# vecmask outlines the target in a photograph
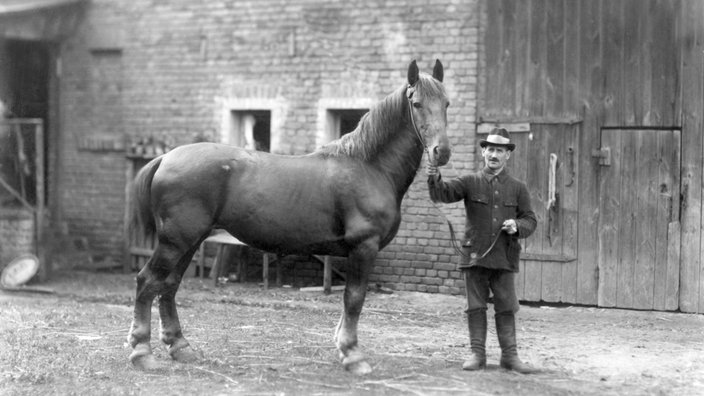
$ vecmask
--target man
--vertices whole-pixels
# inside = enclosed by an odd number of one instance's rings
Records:
[[[520,308],[515,290],[515,275],[518,271],[520,246],[517,238],[526,238],[535,230],[537,221],[531,207],[529,194],[525,184],[509,175],[505,167],[515,147],[507,130],[503,128],[494,128],[485,140],[480,141],[481,150],[485,165],[481,171],[449,181],[443,181],[437,167],[428,164],[428,183],[431,200],[449,203],[463,200],[466,212],[466,225],[460,268],[464,275],[466,288],[468,325],[472,355],[463,365],[463,370],[478,370],[486,367],[487,301],[491,290],[493,297],[497,334],[502,352],[500,362],[500,367],[522,373],[535,372],[533,368],[520,361],[517,354],[515,314]]]

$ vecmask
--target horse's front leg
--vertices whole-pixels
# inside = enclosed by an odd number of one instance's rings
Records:
[[[346,370],[358,375],[370,374],[372,369],[358,345],[357,330],[359,317],[365,300],[369,275],[376,256],[378,252],[378,239],[363,242],[349,254],[346,274],[347,278],[343,298],[344,308],[336,330],[336,343],[342,363]]]

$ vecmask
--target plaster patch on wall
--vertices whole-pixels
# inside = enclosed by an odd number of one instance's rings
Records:
[[[403,22],[394,22],[388,23],[382,23],[383,37],[385,38],[383,43],[384,51],[387,56],[392,56],[398,54],[401,49],[408,48],[407,41],[405,33],[406,29]]]
[[[230,133],[233,129],[232,111],[262,110],[269,111],[271,115],[270,124],[270,153],[284,153],[285,149],[282,145],[282,139],[290,105],[283,95],[283,87],[279,85],[272,85],[265,83],[254,83],[225,77],[222,82],[223,92],[221,96],[215,98],[216,118],[220,120],[220,131],[216,135],[219,142],[230,143]]]

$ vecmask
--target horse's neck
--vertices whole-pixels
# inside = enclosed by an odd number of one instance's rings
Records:
[[[378,151],[376,156],[371,162],[385,175],[392,186],[398,198],[399,202],[403,197],[414,180],[420,164],[423,153],[423,147],[418,137],[412,129],[411,125],[404,123],[398,126],[398,130],[393,132],[393,138],[388,140],[383,149]]]

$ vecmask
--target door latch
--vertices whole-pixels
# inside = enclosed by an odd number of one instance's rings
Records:
[[[610,147],[601,147],[600,149],[596,149],[592,150],[591,155],[594,158],[598,158],[599,160],[598,164],[601,166],[611,166],[611,152]]]

